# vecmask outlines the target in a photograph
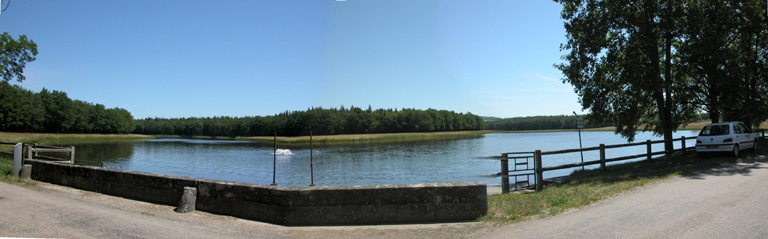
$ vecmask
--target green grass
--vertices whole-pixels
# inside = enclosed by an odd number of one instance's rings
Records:
[[[111,134],[62,134],[40,133],[18,133],[0,132],[0,142],[20,142],[28,144],[37,144],[48,145],[67,144],[112,141],[126,141],[140,139],[153,139],[155,136],[126,134],[128,135]]]
[[[598,169],[581,171],[576,171],[563,182],[549,185],[540,192],[521,194],[509,194],[488,196],[488,214],[480,219],[483,221],[508,223],[556,215],[569,209],[580,208],[594,203],[640,187],[660,182],[666,179],[706,169],[740,160],[724,154],[699,158],[695,152],[690,151],[686,154],[677,153],[655,159],[651,161],[641,161],[623,164],[608,166],[604,172]],[[760,147],[761,149],[756,152],[745,151],[741,153],[746,157],[768,153],[768,141],[762,141]]]
[[[27,181],[23,180],[18,177],[13,177],[12,173],[13,167],[13,163],[12,156],[0,154],[0,181],[13,184],[20,185],[35,185],[35,183],[31,181]]]

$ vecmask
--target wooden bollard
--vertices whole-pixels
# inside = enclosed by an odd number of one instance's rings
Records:
[[[180,213],[185,213],[190,212],[195,210],[197,188],[193,187],[184,187],[183,193],[180,200],[179,205],[175,210],[175,212]]]

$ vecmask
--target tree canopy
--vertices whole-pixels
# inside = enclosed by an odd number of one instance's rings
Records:
[[[30,40],[24,35],[19,36],[18,40],[15,39],[6,32],[0,34],[0,74],[2,74],[2,81],[6,82],[15,79],[20,82],[26,79],[23,73],[26,63],[34,61],[37,54],[38,54],[36,42]]]
[[[707,110],[715,122],[719,120],[721,110],[727,113],[728,119],[744,121],[754,125],[768,118],[765,102],[766,31],[765,2],[754,0],[707,1],[703,0],[652,0],[630,1],[604,0],[555,0],[563,5],[562,13],[568,40],[560,49],[568,52],[563,57],[564,63],[555,66],[565,74],[563,81],[572,84],[584,109],[590,109],[588,120],[614,124],[617,132],[632,141],[637,130],[651,131],[669,140],[678,126],[691,122],[699,109]],[[665,149],[671,149],[671,142],[666,142]],[[648,123],[641,123],[640,119],[646,119]]]
[[[152,118],[137,120],[135,133],[141,134],[199,136],[270,136],[276,133],[283,136],[309,135],[310,131],[316,135],[355,134],[379,133],[416,132],[479,130],[485,129],[484,122],[480,117],[469,113],[458,113],[451,111],[430,109],[426,110],[406,109],[380,109],[374,110],[370,107],[366,110],[354,106],[347,108],[343,107],[327,109],[319,108],[311,108],[306,111],[288,111],[272,116],[234,117],[176,118],[172,119]]]
[[[71,133],[131,133],[134,128],[134,119],[129,111],[119,108],[106,109],[104,105],[90,103],[78,100],[72,100],[63,92],[44,89],[40,93],[35,93],[4,81],[0,81],[0,131],[22,132]]]

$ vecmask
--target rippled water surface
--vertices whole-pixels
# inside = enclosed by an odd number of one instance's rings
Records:
[[[323,145],[314,147],[314,183],[322,186],[343,185],[403,184],[418,183],[480,181],[493,185],[499,184],[500,179],[487,176],[500,171],[500,162],[479,157],[497,155],[503,152],[570,149],[579,147],[578,134],[574,132],[546,132],[542,133],[509,133],[489,134],[470,139],[343,145]],[[158,139],[141,141],[86,144],[77,145],[76,159],[105,162],[112,168],[183,176],[271,185],[273,178],[273,144],[236,141],[177,139]],[[290,149],[295,155],[276,157],[276,183],[282,186],[306,186],[310,184],[310,151],[308,147],[277,146]],[[592,147],[601,144],[623,144],[627,141],[610,132],[582,132],[583,147]],[[543,166],[580,162],[579,153],[561,155],[543,156]],[[607,158],[626,155],[646,153],[645,145],[630,148],[606,150]],[[569,174],[573,169],[545,172],[545,178]],[[658,140],[649,133],[642,133],[637,136],[637,141]],[[599,159],[598,151],[583,153],[586,161]],[[696,131],[679,131],[675,136],[696,136]],[[652,150],[657,151],[663,150],[663,145],[657,143]],[[688,146],[693,145],[694,141],[688,140]]]

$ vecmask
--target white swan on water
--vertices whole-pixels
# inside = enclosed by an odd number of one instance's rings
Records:
[[[294,153],[292,153],[290,149],[275,149],[277,150],[273,153],[270,154],[277,155],[294,155]]]

